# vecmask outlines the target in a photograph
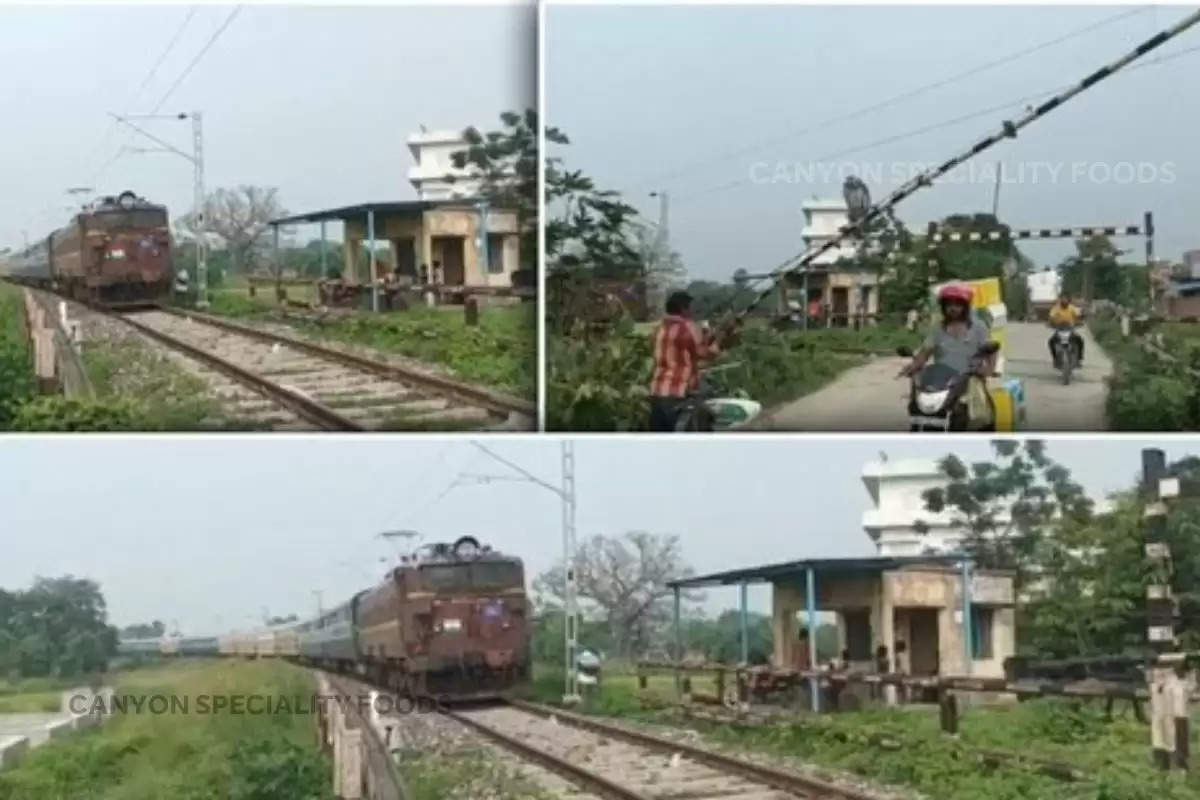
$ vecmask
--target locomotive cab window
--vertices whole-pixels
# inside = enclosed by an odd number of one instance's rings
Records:
[[[424,565],[419,569],[427,587],[434,591],[448,591],[474,589],[498,589],[524,586],[522,571],[517,564],[499,561],[493,562],[480,561],[471,563]]]
[[[167,226],[166,213],[161,210],[139,209],[128,211],[110,211],[98,212],[93,215],[91,227],[98,230],[112,231],[117,230],[130,229],[162,228]]]

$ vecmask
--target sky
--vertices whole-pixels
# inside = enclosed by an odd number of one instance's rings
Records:
[[[937,165],[968,148],[1055,91],[1072,85],[1186,15],[1187,7],[780,7],[549,7],[546,11],[546,117],[572,140],[550,153],[623,196],[652,220],[658,220],[658,201],[648,193],[665,190],[670,197],[669,236],[693,279],[728,280],[737,268],[763,273],[803,250],[801,202],[813,196],[839,197],[846,174],[863,174],[878,200],[922,167]],[[1140,224],[1147,209],[1156,215],[1156,256],[1179,260],[1183,251],[1200,247],[1199,152],[1200,106],[1180,100],[1200,93],[1200,27],[1195,27],[1145,58],[1151,59],[1195,49],[1194,53],[1114,75],[980,156],[966,168],[903,202],[896,213],[915,231],[952,212],[991,212],[997,161],[1003,164],[998,214],[1013,228]],[[1021,250],[1038,264],[1056,264],[1074,248],[1068,240],[1023,245]],[[1131,260],[1145,263],[1143,239],[1120,239]],[[898,102],[831,124],[825,122],[899,98]],[[1009,58],[1074,33],[1080,34],[1018,57]],[[947,84],[906,96],[922,87],[951,79]],[[957,124],[940,124],[992,108]]]
[[[87,186],[109,195],[131,188],[180,215],[192,209],[193,165],[182,157],[167,153],[128,154],[113,160],[122,146],[159,147],[113,122],[108,113],[149,113],[165,98],[159,113],[202,111],[206,183],[209,190],[245,184],[276,187],[286,210],[300,212],[370,201],[416,199],[406,174],[413,161],[405,140],[423,124],[432,129],[497,128],[501,111],[526,108],[536,102],[536,11],[532,4],[498,7],[409,6],[397,7],[244,6],[171,94],[167,94],[233,12],[234,6],[0,6],[0,105],[10,111],[0,137],[0,248],[21,246],[26,231],[32,241],[65,224],[71,214],[68,187]],[[168,119],[136,123],[186,153],[192,150],[191,122]]]
[[[561,508],[556,494],[532,484],[511,480],[449,488],[458,475],[514,476],[463,437],[94,437],[2,437],[0,443],[0,588],[29,588],[35,576],[76,575],[100,582],[113,624],[121,626],[161,619],[188,634],[203,635],[257,626],[265,615],[315,615],[318,596],[327,608],[378,582],[397,550],[376,534],[397,529],[418,530],[430,541],[449,541],[466,534],[525,560],[527,581],[561,561]],[[863,512],[872,506],[861,477],[864,465],[885,451],[890,459],[939,458],[949,452],[943,440],[872,437],[809,437],[700,439],[576,438],[578,537],[639,531],[679,535],[685,560],[698,574],[807,557],[872,556],[874,547],[860,525]],[[1110,436],[1103,439],[1052,439],[1048,448],[1095,498],[1134,485],[1142,447],[1160,446],[1172,461],[1200,449],[1200,443],[1177,438],[1150,440]],[[487,447],[554,485],[561,472],[559,437],[489,437]],[[736,588],[709,591],[703,605],[711,614],[737,605]],[[955,439],[955,451],[966,460],[980,460],[990,453],[987,441]],[[769,590],[752,586],[751,607],[768,611]]]

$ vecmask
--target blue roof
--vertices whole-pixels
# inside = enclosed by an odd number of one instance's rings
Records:
[[[815,574],[850,576],[875,574],[908,566],[951,566],[961,564],[966,556],[960,554],[892,557],[834,558],[799,560],[733,570],[686,578],[666,583],[673,588],[691,588],[767,581],[791,576],[802,577],[811,567]]]

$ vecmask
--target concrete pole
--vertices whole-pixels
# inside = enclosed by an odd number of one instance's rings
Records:
[[[1153,267],[1154,239],[1154,230],[1152,212],[1146,211],[1144,215],[1144,227],[1147,277],[1150,306],[1150,311],[1153,312],[1155,298],[1153,284],[1151,277],[1151,272]]]
[[[815,574],[815,569],[809,565],[806,570],[806,597],[809,643],[809,669],[813,671],[817,670],[817,620]],[[820,712],[819,682],[816,677],[809,677],[811,708],[813,712]]]
[[[573,442],[565,438],[561,443],[562,475],[562,520],[565,576],[564,635],[566,675],[565,680],[564,703],[573,703],[579,700],[576,665],[578,625],[576,558],[576,495]]]
[[[205,182],[203,148],[202,113],[194,110],[191,114],[193,133],[194,188],[195,195],[194,199],[196,219],[197,253],[197,308],[204,309],[208,307],[207,255],[207,242],[206,238],[207,222],[205,211]]]

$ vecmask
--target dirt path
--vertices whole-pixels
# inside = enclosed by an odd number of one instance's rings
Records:
[[[1050,330],[1046,326],[1030,323],[1009,323],[1008,328],[1008,353],[1006,373],[1024,379],[1027,402],[1027,430],[1033,432],[1083,431],[1106,431],[1105,403],[1107,390],[1104,379],[1112,373],[1112,363],[1086,330],[1081,329],[1085,344],[1085,363],[1075,374],[1070,385],[1064,387],[1051,364],[1047,346]],[[908,383],[895,377],[903,363],[900,358],[878,357],[867,364],[853,369],[822,389],[774,409],[760,428],[776,431],[865,432],[901,432],[907,429],[906,406]]]

